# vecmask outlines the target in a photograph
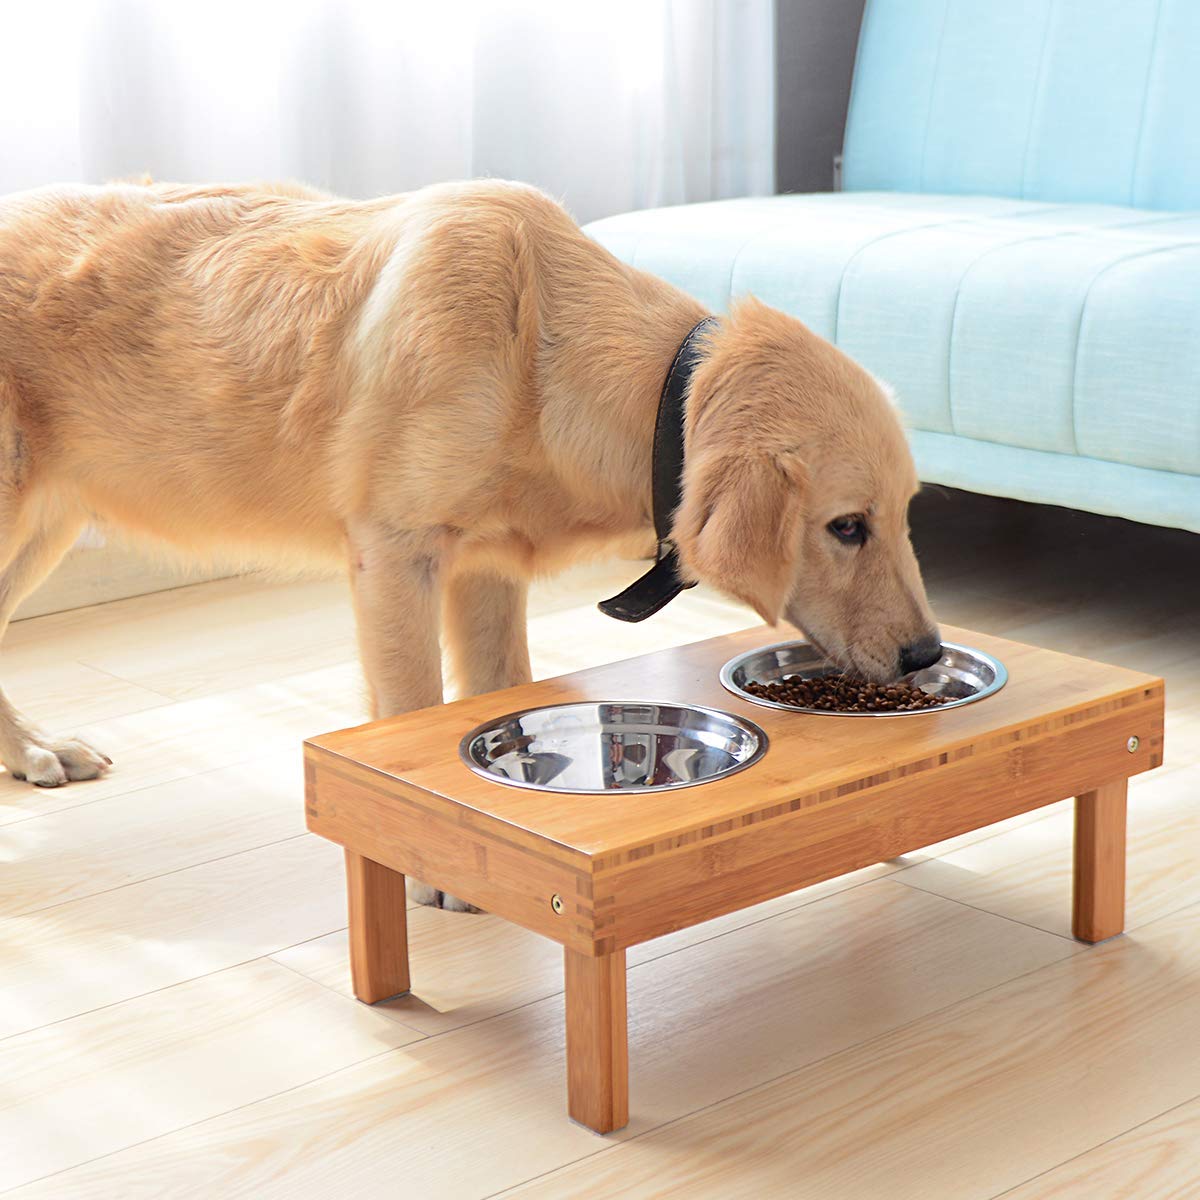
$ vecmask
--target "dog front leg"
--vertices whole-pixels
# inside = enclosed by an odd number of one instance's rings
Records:
[[[377,719],[441,703],[443,696],[439,634],[439,558],[427,538],[364,521],[349,527],[350,571],[355,607],[360,657],[370,696],[372,716]],[[456,911],[473,911],[469,903],[412,878],[408,881],[408,894],[415,902]]]
[[[526,629],[527,583],[483,570],[460,570],[446,579],[442,589],[442,618],[458,694],[462,697],[476,695],[531,681]],[[443,908],[458,908],[463,902],[430,889],[418,890],[413,894],[423,903],[440,903]]]
[[[350,527],[350,574],[355,607],[360,657],[370,696],[372,717],[377,719],[441,703],[443,697],[439,640],[439,575],[437,554],[426,537],[365,522]]]
[[[532,678],[528,651],[526,621],[527,583],[485,571],[463,571],[450,576],[443,591],[443,620],[455,680],[460,696],[470,696],[529,682]]]

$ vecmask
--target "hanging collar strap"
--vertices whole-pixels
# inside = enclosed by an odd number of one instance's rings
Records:
[[[655,427],[652,458],[652,503],[657,546],[656,560],[650,570],[618,595],[599,603],[600,610],[610,617],[629,622],[639,622],[654,614],[692,584],[683,582],[679,574],[678,553],[670,537],[675,512],[681,499],[684,458],[684,416],[686,395],[694,371],[700,360],[699,337],[718,322],[716,317],[703,318],[690,330],[675,354],[661,392]]]

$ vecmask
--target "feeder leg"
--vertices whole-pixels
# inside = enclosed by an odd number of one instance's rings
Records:
[[[365,1003],[370,1004],[410,990],[407,942],[405,876],[347,849],[345,854],[348,892],[349,936],[352,983],[355,996]]]
[[[590,956],[565,948],[566,1037],[569,1115],[576,1121],[602,1134],[622,1128],[628,1121],[628,1066],[625,950],[597,957]]]
[[[1125,868],[1127,780],[1122,779],[1077,796],[1075,808],[1073,930],[1075,938],[1088,942],[1098,942],[1121,933],[1124,929],[1125,909]]]

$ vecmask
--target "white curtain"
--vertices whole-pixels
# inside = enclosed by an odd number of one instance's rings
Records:
[[[358,197],[401,191],[442,179],[486,175],[525,179],[560,197],[580,220],[641,207],[772,191],[774,180],[774,19],[770,0],[277,0],[3,0],[0,4],[0,193],[65,180],[95,181],[141,175],[185,181],[290,178]]]

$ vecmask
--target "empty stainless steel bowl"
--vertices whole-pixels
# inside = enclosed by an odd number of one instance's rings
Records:
[[[789,676],[815,677],[837,671],[811,644],[801,641],[792,641],[767,646],[736,657],[725,664],[720,673],[720,681],[727,690],[754,704],[787,711],[846,717],[881,717],[918,716],[944,711],[985,698],[999,690],[1007,680],[1007,672],[1000,662],[978,650],[953,643],[942,643],[942,657],[932,666],[904,676],[904,682],[914,684],[929,694],[950,697],[946,703],[926,709],[876,712],[842,712],[789,705],[761,698],[744,691],[747,683],[770,683]]]
[[[755,724],[734,715],[701,707],[636,701],[574,703],[526,710],[494,719],[469,732],[459,745],[462,758],[472,771],[495,782],[524,788],[581,794],[606,794],[614,792],[657,792],[707,782],[746,768],[759,759],[767,748],[767,736]]]

